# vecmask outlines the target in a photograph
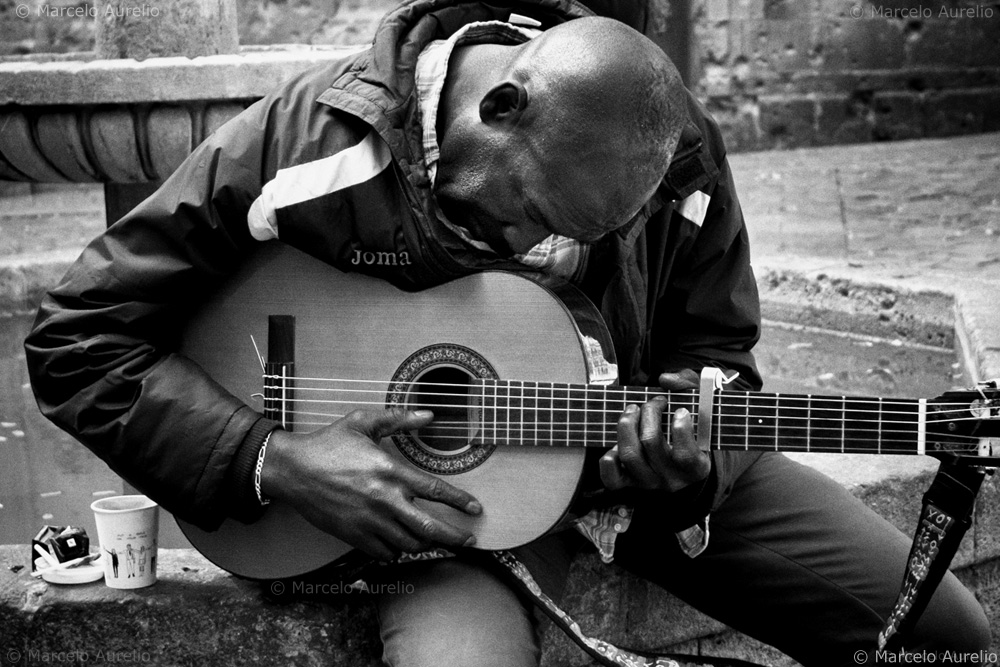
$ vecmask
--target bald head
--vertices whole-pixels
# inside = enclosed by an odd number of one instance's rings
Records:
[[[446,112],[441,128],[441,161],[437,191],[445,213],[467,227],[496,247],[520,252],[552,232],[590,241],[628,222],[653,193],[667,169],[686,117],[685,94],[677,69],[654,43],[629,27],[612,19],[584,18],[556,26],[530,41],[516,46],[478,45],[456,51],[442,104]],[[527,236],[486,228],[492,221],[509,232],[528,230]]]

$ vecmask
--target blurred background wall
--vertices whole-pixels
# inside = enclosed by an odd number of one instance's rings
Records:
[[[1000,2],[955,0],[680,0],[649,0],[648,33],[672,55],[688,82],[721,123],[732,151],[949,136],[1000,130]],[[239,0],[239,38],[242,45],[297,43],[316,44],[363,44],[370,40],[378,20],[398,0]],[[17,5],[77,8],[91,7],[87,0],[0,0],[0,57],[34,53],[87,51],[94,49],[93,18],[31,14],[23,20],[14,13]]]

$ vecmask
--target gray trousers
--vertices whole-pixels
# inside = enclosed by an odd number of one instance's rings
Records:
[[[779,454],[765,454],[740,475],[727,499],[712,513],[710,542],[707,550],[693,560],[681,552],[672,533],[662,529],[662,511],[653,506],[637,506],[631,527],[617,539],[615,564],[659,585],[696,608],[738,630],[775,647],[808,667],[875,664],[875,640],[898,595],[911,540],[832,480]],[[408,582],[410,594],[383,595],[377,600],[385,664],[394,667],[457,665],[463,667],[527,667],[539,664],[538,617],[530,606],[493,573],[471,564],[454,559],[398,567],[392,577]],[[908,649],[952,653],[952,658],[988,650],[991,631],[984,611],[971,593],[949,572],[920,621]],[[585,542],[574,534],[557,534],[517,551],[547,593],[557,598],[564,587],[572,554]]]

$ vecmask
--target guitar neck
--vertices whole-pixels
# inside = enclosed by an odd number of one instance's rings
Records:
[[[711,449],[890,454],[922,454],[926,401],[922,399],[798,395],[724,390],[714,396]],[[565,447],[612,447],[617,441],[617,420],[627,405],[644,403],[659,395],[666,399],[665,414],[683,408],[695,415],[696,430],[699,399],[695,391],[667,392],[654,388],[488,380],[479,382],[481,395],[471,397],[479,410],[480,441],[489,444]]]

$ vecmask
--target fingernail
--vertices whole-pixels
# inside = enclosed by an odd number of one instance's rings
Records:
[[[466,506],[466,511],[471,514],[481,514],[483,509],[481,503],[477,501],[470,501]]]
[[[675,411],[675,419],[679,420],[684,419],[688,417],[690,413],[686,408],[680,408]]]
[[[429,418],[433,418],[433,412],[429,410],[422,409],[420,410],[414,410],[412,414],[416,417],[422,419]]]
[[[629,414],[633,414],[637,412],[639,410],[638,406],[633,404],[628,404],[625,409],[625,413]]]
[[[476,537],[472,534],[465,542],[462,546],[465,547],[470,547],[475,545],[476,541]]]

